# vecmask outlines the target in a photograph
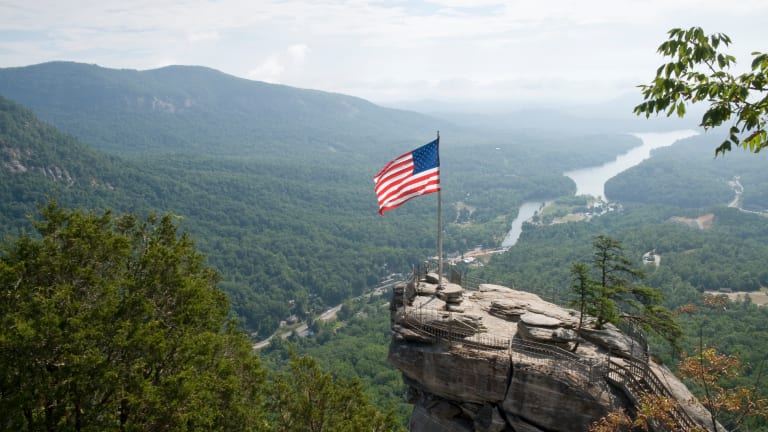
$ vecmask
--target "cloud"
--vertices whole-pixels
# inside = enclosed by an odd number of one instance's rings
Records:
[[[188,34],[188,40],[193,43],[197,42],[212,41],[216,41],[222,38],[217,31],[200,31],[198,32],[193,32]]]
[[[253,79],[273,83],[279,83],[281,75],[282,75],[285,69],[276,58],[270,57],[248,72],[248,76]]]
[[[304,64],[307,55],[310,49],[304,44],[297,44],[289,47],[286,51],[287,54],[292,63],[299,66]]]
[[[703,26],[707,32],[725,32],[735,41],[729,49],[739,60],[739,66],[749,64],[749,51],[765,50],[763,17],[768,16],[768,3],[763,0],[741,0],[729,3],[718,0],[551,0],[544,2],[523,0],[220,0],[70,0],[0,1],[0,67],[19,66],[53,60],[70,60],[121,68],[148,69],[169,61],[208,66],[233,75],[297,86],[346,93],[373,99],[419,99],[449,95],[466,98],[515,97],[537,98],[593,97],[587,92],[636,91],[633,86],[648,81],[662,60],[655,52],[670,27]]]
[[[248,72],[248,77],[256,80],[274,83],[282,83],[286,75],[293,76],[301,74],[304,65],[310,50],[308,46],[304,44],[294,44],[285,49],[284,51],[276,55],[269,56],[255,67]]]

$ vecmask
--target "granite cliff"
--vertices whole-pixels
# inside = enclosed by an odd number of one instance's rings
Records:
[[[484,432],[566,432],[587,431],[593,422],[616,409],[623,409],[631,415],[635,412],[639,397],[644,393],[660,395],[677,402],[670,413],[676,426],[653,425],[655,430],[713,430],[707,426],[709,415],[688,390],[669,370],[649,356],[644,336],[630,327],[623,330],[610,326],[600,330],[586,328],[576,331],[579,319],[577,312],[545,301],[533,294],[497,285],[479,284],[473,289],[453,283],[438,284],[437,275],[429,273],[395,287],[391,304],[393,336],[389,351],[389,362],[400,370],[409,389],[409,400],[414,406],[409,425],[411,431]]]

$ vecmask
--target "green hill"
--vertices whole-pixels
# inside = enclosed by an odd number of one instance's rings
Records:
[[[135,205],[141,206],[142,197],[132,192],[140,188],[144,178],[139,171],[120,159],[100,153],[82,144],[74,137],[63,134],[53,127],[41,121],[30,111],[0,96],[0,204],[0,227],[5,234],[19,233],[21,229],[28,228],[24,223],[27,216],[35,212],[37,204],[54,197],[63,205],[82,205],[86,203],[95,209],[121,201],[130,201]]]
[[[60,204],[73,207],[137,212],[141,214],[172,212],[179,216],[183,228],[191,232],[210,261],[223,275],[222,286],[232,298],[234,312],[250,330],[267,334],[275,328],[279,320],[293,313],[301,317],[328,304],[337,302],[372,285],[391,268],[407,268],[408,263],[418,261],[426,252],[401,232],[405,227],[378,220],[371,190],[353,179],[362,173],[357,169],[325,167],[319,169],[310,163],[296,162],[292,165],[266,158],[207,158],[194,156],[154,157],[139,161],[106,155],[94,150],[39,120],[28,110],[5,99],[0,100],[0,234],[16,235],[29,230],[27,217],[48,199],[56,199]],[[408,229],[426,238],[429,221],[420,222],[412,215]],[[391,237],[400,237],[402,241],[386,241]],[[331,206],[339,207],[335,212],[328,212]]]
[[[434,118],[414,113],[380,107],[362,99],[344,95],[271,84],[238,78],[208,68],[191,66],[172,66],[146,71],[108,69],[93,65],[65,62],[51,62],[32,66],[0,69],[0,94],[32,109],[43,119],[99,149],[123,153],[186,153],[244,155],[267,154],[296,156],[300,152],[369,151],[381,144],[384,134],[389,143],[399,140],[422,139],[425,131],[434,132],[447,124]]]

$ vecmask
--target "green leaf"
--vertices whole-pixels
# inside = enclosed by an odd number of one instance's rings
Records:
[[[751,66],[752,70],[753,70],[759,69],[757,68],[764,69],[768,68],[768,54],[763,54],[759,53],[754,53],[752,54],[757,56],[753,59]]]
[[[716,148],[715,152],[715,156],[721,155],[725,155],[726,152],[730,152],[731,150],[731,142],[727,140],[725,140]]]
[[[679,118],[683,118],[685,116],[685,112],[686,112],[684,101],[683,103],[682,101],[677,104],[677,114]]]
[[[668,31],[669,39],[660,45],[658,51],[666,56],[673,57],[673,61],[661,65],[656,71],[656,76],[651,85],[641,87],[646,104],[638,105],[635,109],[636,114],[653,112],[657,113],[664,112],[668,117],[674,113],[683,118],[688,113],[684,103],[689,100],[693,103],[705,101],[709,104],[702,117],[700,124],[706,129],[719,126],[734,116],[736,126],[741,126],[744,133],[763,129],[768,122],[768,79],[764,72],[768,70],[768,53],[753,52],[752,72],[733,77],[727,70],[736,60],[734,56],[717,50],[724,45],[728,46],[732,40],[726,35],[721,33],[706,35],[701,27],[692,27],[685,30],[674,28]],[[717,148],[716,155],[728,151],[733,143],[758,153],[765,145],[764,133],[757,132],[750,135],[751,139],[741,143],[736,135],[732,134],[730,140]]]

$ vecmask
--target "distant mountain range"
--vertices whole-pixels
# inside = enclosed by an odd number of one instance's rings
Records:
[[[563,105],[558,107],[544,105],[528,106],[500,102],[458,103],[446,103],[434,100],[412,101],[388,104],[396,108],[417,111],[458,124],[469,127],[500,131],[521,131],[554,130],[580,134],[641,132],[696,128],[703,112],[700,107],[690,107],[690,115],[682,119],[675,117],[667,118],[663,116],[647,118],[635,116],[632,109],[641,102],[642,98],[639,90],[636,94],[626,94],[612,100],[600,103]]]
[[[425,139],[424,135],[440,129],[446,122],[425,115],[381,107],[359,98],[313,90],[300,89],[237,78],[208,68],[192,66],[172,66],[146,71],[108,69],[94,65],[66,62],[51,62],[32,66],[0,69],[0,95],[29,107],[41,118],[96,148],[119,153],[183,153],[243,155],[307,151],[323,152],[369,150],[387,140]]]

